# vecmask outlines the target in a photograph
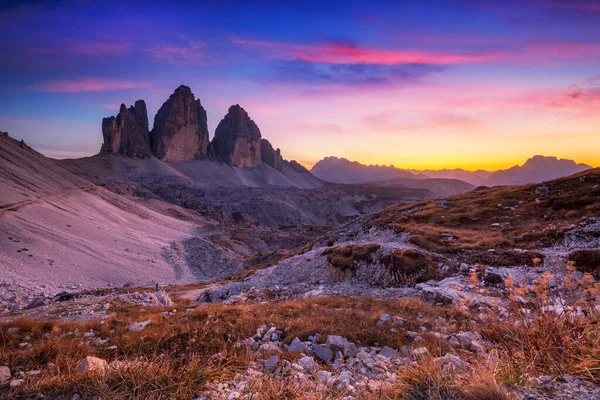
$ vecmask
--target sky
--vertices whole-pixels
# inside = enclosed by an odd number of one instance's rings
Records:
[[[68,158],[95,155],[101,147],[101,118],[117,114],[120,104],[132,105],[138,98],[146,101],[151,127],[157,110],[179,84],[188,85],[207,110],[210,137],[231,104],[241,104],[257,124],[263,134],[288,159],[295,159],[308,167],[326,156],[338,156],[365,163],[420,169],[455,168],[496,170],[516,165],[537,154],[567,158],[600,167],[600,0],[406,1],[201,1],[191,2],[115,1],[0,1],[0,131],[7,131],[49,157]]]

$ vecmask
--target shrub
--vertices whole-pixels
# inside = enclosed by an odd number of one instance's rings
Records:
[[[400,250],[394,250],[390,255],[382,257],[381,262],[387,269],[397,284],[412,284],[439,278],[439,273],[435,262],[430,255],[421,251],[414,249],[404,249]]]
[[[581,249],[572,251],[569,255],[569,261],[573,262],[576,269],[582,272],[586,272],[592,274],[596,279],[600,279],[600,250],[596,249]]]
[[[333,247],[329,248],[322,253],[322,255],[326,255],[328,264],[343,271],[348,270],[346,269],[354,270],[359,262],[364,262],[368,264],[372,261],[372,256],[381,246],[380,244],[372,243],[370,244],[355,244]]]

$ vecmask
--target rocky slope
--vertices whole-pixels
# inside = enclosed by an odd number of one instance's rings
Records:
[[[172,242],[191,236],[195,227],[204,223],[175,205],[155,202],[155,210],[97,186],[90,182],[72,174],[51,160],[5,135],[0,135],[0,177],[0,273],[2,277],[0,288],[0,303],[12,299],[11,304],[17,307],[25,305],[20,299],[38,293],[57,293],[68,286],[87,287],[103,287],[111,284],[120,285],[129,282],[146,284],[156,281],[189,282],[195,280],[186,268],[178,271],[161,254]]]

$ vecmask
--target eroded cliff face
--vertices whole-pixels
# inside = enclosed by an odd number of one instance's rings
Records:
[[[153,130],[149,131],[148,119],[146,105],[143,100],[136,101],[135,105],[128,108],[123,104],[117,117],[103,118],[102,129],[104,138],[101,153],[116,154],[134,158],[148,158],[153,155],[165,162],[182,162],[205,158],[217,160],[229,165],[242,168],[251,168],[266,164],[279,171],[287,167],[300,172],[307,172],[303,167],[292,161],[283,160],[280,149],[274,149],[270,142],[262,137],[260,130],[244,109],[237,104],[230,107],[228,112],[218,125],[212,142],[209,141],[206,111],[189,87],[181,85],[174,92],[162,105],[155,116]]]
[[[121,105],[119,114],[115,117],[104,118],[102,124],[102,131],[104,141],[100,153],[117,154],[135,158],[149,158],[151,154],[149,144],[148,120],[146,106],[144,100],[139,100],[134,103],[136,104],[128,109],[124,104]]]
[[[158,158],[168,162],[179,162],[205,158],[209,155],[209,139],[206,110],[202,106],[199,99],[195,99],[194,95],[189,87],[181,85],[161,107],[155,116],[153,129],[151,135],[152,152]]]
[[[230,106],[227,114],[219,124],[216,129],[214,138],[212,142],[215,154],[218,159],[230,165],[238,167],[255,167],[260,165],[262,161],[261,154],[261,134],[258,127],[243,108],[238,105]]]
[[[261,158],[264,163],[280,171],[282,170],[285,164],[285,161],[281,155],[281,152],[279,148],[274,150],[270,142],[266,139],[261,139]]]

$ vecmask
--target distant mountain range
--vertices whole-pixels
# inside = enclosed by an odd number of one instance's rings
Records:
[[[406,170],[391,166],[366,165],[343,158],[327,157],[316,163],[311,170],[312,174],[326,182],[353,184],[397,180],[424,180],[432,178],[439,179],[449,179],[462,181],[477,186],[517,185],[541,182],[575,174],[593,168],[585,164],[579,164],[572,160],[541,156],[537,155],[529,159],[521,166],[517,165],[505,170],[491,172],[482,170],[470,171],[459,169],[425,170]]]

